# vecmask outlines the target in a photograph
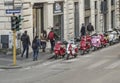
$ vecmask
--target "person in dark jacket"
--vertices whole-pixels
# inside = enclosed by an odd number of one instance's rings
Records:
[[[82,24],[81,31],[81,36],[87,35],[86,34],[86,28],[84,24]]]
[[[23,51],[21,57],[23,57],[25,50],[26,52],[26,58],[28,58],[29,49],[29,45],[31,45],[29,35],[27,35],[27,31],[26,31],[22,34],[21,39],[23,47]]]
[[[33,61],[36,61],[38,57],[39,50],[40,44],[40,39],[39,41],[38,36],[35,36],[35,37],[32,42],[33,55]]]
[[[90,36],[94,30],[94,28],[92,24],[90,22],[87,27],[87,31]]]

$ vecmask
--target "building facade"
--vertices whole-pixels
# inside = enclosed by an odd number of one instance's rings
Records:
[[[11,29],[11,19],[12,14],[10,14],[6,13],[6,10],[11,9],[21,9],[21,11],[22,12],[14,14],[17,16],[17,15],[21,15],[24,19],[22,22],[21,28],[22,28],[19,32],[18,30],[16,35],[17,39],[17,47],[20,47],[21,45],[19,38],[22,33],[26,30],[27,30],[31,40],[32,42],[33,37],[36,35],[40,36],[40,33],[44,30],[46,30],[48,32],[50,31],[51,27],[54,27],[54,30],[56,33],[60,38],[56,40],[68,40],[72,38],[77,37],[80,35],[80,31],[82,23],[84,23],[87,27],[88,23],[92,23],[95,29],[95,32],[102,32],[115,28],[120,28],[120,1],[118,0],[13,0],[14,1],[9,0],[0,0],[0,12],[1,10],[0,17],[0,26],[1,24],[0,33],[0,41],[2,48],[12,48],[13,43],[12,45],[13,40],[12,36],[13,36]],[[106,4],[104,7],[102,6],[105,4]],[[103,5],[102,2],[105,2]]]

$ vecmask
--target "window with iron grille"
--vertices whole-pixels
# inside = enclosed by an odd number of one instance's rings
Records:
[[[90,8],[90,0],[84,0],[85,8],[85,10],[89,10]]]

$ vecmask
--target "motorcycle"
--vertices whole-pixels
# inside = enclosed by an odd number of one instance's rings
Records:
[[[80,53],[82,56],[85,52],[89,52],[91,48],[91,44],[90,43],[91,39],[90,35],[89,37],[87,36],[83,36],[81,37],[80,46]]]
[[[67,47],[67,55],[66,59],[68,60],[70,56],[74,56],[76,58],[78,54],[78,46],[79,45],[75,44],[74,40],[72,40],[68,42]]]
[[[101,44],[100,37],[101,39],[100,35],[96,34],[94,34],[93,36],[92,34],[91,43],[93,52],[94,51],[100,48],[101,48]]]
[[[54,58],[56,59],[60,56],[61,57],[62,55],[63,59],[66,53],[66,49],[64,44],[60,41],[59,41],[55,44],[54,49]]]

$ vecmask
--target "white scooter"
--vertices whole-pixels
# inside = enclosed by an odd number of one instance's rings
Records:
[[[108,32],[109,42],[110,46],[111,45],[116,43],[119,42],[119,36],[116,31],[110,31]]]
[[[70,56],[74,56],[76,58],[78,54],[78,45],[74,43],[74,40],[70,40],[67,45],[67,55],[66,59],[68,60]]]

